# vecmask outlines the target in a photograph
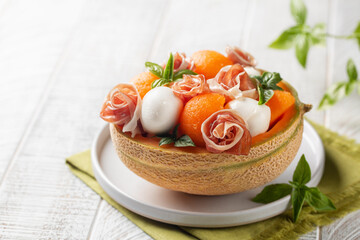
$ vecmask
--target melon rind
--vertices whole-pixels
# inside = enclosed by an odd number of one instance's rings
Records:
[[[290,90],[296,99],[296,104],[297,112],[289,122],[289,124],[285,129],[266,140],[258,143],[250,149],[249,155],[235,155],[223,153],[217,154],[207,152],[201,153],[194,153],[182,151],[173,151],[169,149],[148,145],[132,138],[118,130],[115,125],[110,124],[111,137],[116,150],[119,157],[126,166],[137,175],[155,184],[168,189],[194,194],[203,195],[219,195],[235,193],[258,187],[273,180],[281,174],[288,166],[296,155],[302,141],[303,125],[303,114],[307,109],[307,105],[302,104],[298,99],[296,91],[287,83]]]

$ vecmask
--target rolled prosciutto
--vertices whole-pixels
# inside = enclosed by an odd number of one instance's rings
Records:
[[[140,132],[138,125],[138,121],[140,117],[141,111],[141,98],[136,88],[133,84],[122,83],[115,86],[106,97],[104,102],[100,113],[100,117],[107,122],[115,124],[122,127],[122,132],[131,132],[132,137],[133,137]]]
[[[183,75],[183,79],[180,80],[174,83],[171,87],[175,95],[181,99],[185,102],[198,95],[209,91],[208,88],[204,75],[200,74],[201,75]]]
[[[250,150],[251,144],[251,136],[246,123],[234,110],[225,109],[214,113],[202,123],[201,128],[202,135],[206,145],[206,149],[210,152],[215,153],[219,153],[224,152],[237,155],[248,155]]]
[[[211,91],[217,93],[224,94],[227,98],[227,100],[231,100],[236,99],[242,97],[247,97],[255,99],[258,99],[258,95],[255,84],[248,75],[244,69],[240,64],[233,64],[235,65],[230,65],[223,67],[213,79],[208,79],[207,82]]]
[[[175,73],[181,70],[188,69],[193,71],[195,70],[195,66],[194,61],[190,58],[188,56],[187,58],[185,53],[179,53],[177,52],[173,55],[174,59],[174,73]]]
[[[226,46],[225,52],[227,53],[227,57],[234,63],[237,63],[243,66],[249,66],[253,67],[257,65],[255,58],[250,54],[244,51],[237,47],[232,47],[228,46],[227,48]]]

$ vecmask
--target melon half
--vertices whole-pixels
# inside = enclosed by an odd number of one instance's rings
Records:
[[[134,173],[152,183],[165,188],[192,194],[205,195],[221,195],[242,192],[265,184],[277,178],[289,165],[296,155],[301,144],[303,132],[303,114],[311,109],[311,105],[301,103],[295,90],[287,83],[283,81],[288,91],[292,93],[296,100],[294,107],[286,112],[270,131],[255,137],[249,155],[233,155],[225,153],[216,154],[207,152],[205,148],[192,148],[158,147],[158,139],[139,136],[131,138],[129,134],[123,132],[114,125],[110,124],[111,137],[118,155],[122,162]]]

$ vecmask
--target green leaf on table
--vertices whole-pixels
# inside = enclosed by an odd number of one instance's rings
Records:
[[[145,62],[145,66],[149,71],[155,75],[160,78],[162,78],[163,74],[163,68],[159,65],[155,63],[149,62]]]
[[[288,184],[273,184],[267,186],[257,195],[251,200],[258,203],[269,203],[275,201],[284,197],[292,193],[292,186]]]
[[[174,139],[171,137],[165,137],[161,138],[161,139],[159,143],[159,146],[165,145],[169,144],[174,143]]]
[[[176,147],[186,147],[190,146],[195,147],[195,145],[191,138],[187,135],[184,135],[182,136],[174,142],[176,143],[173,145]]]
[[[301,0],[291,0],[290,5],[291,13],[295,20],[298,25],[301,25],[305,23],[307,15],[307,10],[305,5],[303,1]]]
[[[299,184],[299,185],[303,185],[309,182],[311,178],[311,170],[309,165],[305,158],[305,155],[303,154],[300,159],[294,172],[293,177],[293,182],[295,182]]]
[[[325,24],[323,23],[317,23],[311,30],[310,37],[311,41],[311,45],[322,45],[324,46],[326,42],[326,37]]]
[[[183,78],[183,75],[198,75],[198,74],[188,69],[185,69],[181,70],[175,73],[174,76],[173,80],[175,81],[179,79]]]
[[[352,59],[349,59],[347,63],[347,72],[349,79],[349,81],[352,81],[357,80],[358,76],[357,70],[355,65]]]
[[[270,185],[266,187],[257,195],[251,200],[259,203],[269,203],[277,200],[291,193],[291,203],[293,207],[293,222],[296,222],[300,214],[302,208],[305,201],[317,211],[332,210],[336,208],[328,197],[320,192],[318,188],[314,187],[310,188],[305,185],[310,181],[311,177],[311,171],[308,163],[303,153],[301,157],[293,174],[293,181],[289,181],[290,184],[276,184]]]
[[[300,214],[302,207],[304,203],[306,192],[305,188],[295,188],[292,192],[291,196],[291,200],[293,208],[293,221],[296,222]]]
[[[295,45],[297,35],[301,33],[302,32],[301,28],[302,30],[301,26],[294,26],[296,27],[292,27],[286,30],[274,41],[269,45],[270,48],[279,49],[288,49],[294,47]]]
[[[307,188],[306,191],[305,199],[308,204],[316,210],[319,211],[335,210],[336,209],[334,205],[330,199],[325,195],[322,193],[321,193],[319,189],[315,187],[311,187],[313,188]]]
[[[306,34],[302,34],[304,35],[298,35],[296,40],[295,49],[296,56],[299,62],[305,69],[306,65],[308,52],[310,48],[310,36]]]

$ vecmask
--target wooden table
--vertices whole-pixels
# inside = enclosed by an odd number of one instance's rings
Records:
[[[259,61],[259,67],[279,72],[298,89],[301,99],[305,102],[317,105],[326,88],[333,82],[347,79],[345,68],[347,59],[352,57],[360,70],[360,51],[355,41],[329,40],[326,47],[317,47],[310,50],[306,71],[298,64],[293,51],[277,51],[267,47],[284,29],[294,24],[289,9],[289,1],[279,0],[225,0],[197,1],[135,0],[131,1],[109,0],[73,0],[51,1],[42,0],[26,1],[5,0],[0,3],[0,137],[0,239],[149,239],[149,237],[70,173],[64,161],[65,157],[89,148],[95,134],[104,123],[98,116],[104,96],[116,83],[129,81],[131,77],[144,70],[144,60],[162,62],[170,51],[182,51],[190,54],[199,49],[210,49],[222,51],[226,45],[237,45],[252,53]],[[308,23],[326,22],[328,26],[328,32],[339,34],[351,33],[360,19],[360,0],[324,0],[308,1]],[[360,97],[354,94],[326,112],[313,110],[308,117],[334,130],[360,141]],[[332,224],[305,235],[301,239],[360,239],[360,210]]]

